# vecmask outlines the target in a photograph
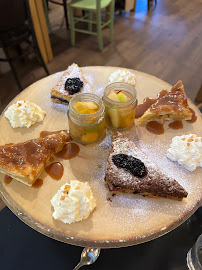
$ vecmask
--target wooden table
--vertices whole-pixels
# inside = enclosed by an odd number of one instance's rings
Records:
[[[104,182],[104,177],[106,162],[110,146],[110,135],[107,136],[103,142],[95,146],[80,146],[80,154],[74,159],[61,161],[65,169],[63,177],[60,181],[53,181],[44,171],[41,176],[44,181],[43,187],[36,189],[26,186],[14,180],[9,184],[5,184],[3,175],[0,175],[0,192],[3,199],[10,209],[21,219],[31,227],[48,236],[64,242],[82,246],[111,247],[119,247],[137,244],[154,239],[176,228],[195,212],[202,202],[202,181],[201,177],[202,167],[193,172],[189,172],[166,158],[165,153],[169,146],[173,136],[192,133],[201,136],[202,119],[196,107],[189,101],[189,106],[197,112],[198,120],[192,124],[184,123],[184,128],[176,131],[169,129],[165,126],[165,133],[161,135],[155,135],[146,131],[145,126],[135,127],[124,134],[132,139],[138,140],[139,147],[162,168],[169,175],[174,177],[188,192],[188,197],[182,201],[178,201],[161,198],[148,198],[137,195],[123,194],[113,197],[111,201],[107,200],[109,194]],[[34,83],[14,99],[11,103],[21,99],[29,100],[39,105],[47,114],[43,122],[37,124],[30,128],[12,129],[3,112],[0,121],[0,145],[11,142],[15,143],[38,137],[42,130],[59,130],[68,128],[67,111],[67,106],[53,103],[50,98],[50,91],[62,74],[58,73]],[[97,202],[96,210],[86,220],[69,225],[53,219],[52,214],[53,210],[50,203],[51,198],[62,185],[73,179],[77,179],[81,181],[88,181],[92,189]],[[132,71],[136,74],[137,82],[136,86],[139,103],[147,96],[155,97],[163,88],[171,89],[169,84],[157,78],[137,71]],[[112,67],[87,67],[83,68],[85,75],[94,86],[98,95],[102,95],[103,90],[107,84],[109,74],[118,68]]]

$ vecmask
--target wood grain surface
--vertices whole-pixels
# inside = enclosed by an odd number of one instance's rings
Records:
[[[167,159],[165,155],[173,136],[192,133],[201,136],[202,119],[196,107],[189,100],[189,105],[196,111],[198,119],[194,124],[184,123],[184,128],[180,130],[171,130],[165,123],[165,133],[161,135],[155,135],[148,132],[144,126],[135,127],[123,133],[137,143],[139,147],[163,169],[169,175],[174,177],[188,191],[188,197],[182,201],[178,201],[161,198],[148,198],[137,195],[122,194],[112,197],[104,182],[105,168],[111,142],[110,131],[99,145],[85,146],[80,145],[80,152],[78,156],[70,160],[60,160],[65,169],[61,180],[55,182],[44,171],[40,177],[44,180],[43,186],[37,189],[26,186],[14,180],[9,184],[4,184],[4,176],[0,174],[0,192],[3,199],[10,209],[27,224],[40,232],[57,240],[81,246],[114,247],[127,246],[144,242],[160,236],[175,228],[183,222],[200,206],[202,199],[202,180],[201,175],[202,167],[193,172],[189,172],[175,163]],[[0,121],[0,145],[20,142],[39,137],[40,132],[44,130],[54,131],[68,128],[67,111],[68,106],[52,103],[50,96],[50,91],[62,74],[57,73],[35,83],[26,89],[11,102],[12,103],[22,99],[34,102],[47,112],[44,121],[36,124],[29,129],[25,128],[12,129],[3,112]],[[53,196],[63,184],[74,179],[82,181],[88,181],[93,191],[97,204],[95,211],[86,220],[69,225],[53,219],[52,214],[53,210],[50,201]],[[138,95],[138,101],[142,102],[143,98],[147,96],[155,97],[163,88],[170,90],[171,85],[155,77],[134,70],[137,79],[136,88]],[[84,67],[83,72],[96,89],[97,94],[101,96],[108,80],[109,74],[118,68],[112,67]]]

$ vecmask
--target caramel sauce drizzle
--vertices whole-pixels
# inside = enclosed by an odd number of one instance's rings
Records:
[[[189,109],[192,113],[192,118],[189,120],[186,121],[189,123],[194,123],[197,119],[197,117],[195,111],[191,108],[189,106]]]
[[[150,132],[157,135],[160,135],[164,133],[164,129],[163,124],[160,123],[156,121],[151,121],[146,124],[146,129]]]
[[[7,175],[5,175],[4,178],[5,183],[8,184],[13,180],[13,178]]]
[[[63,165],[59,162],[55,162],[45,167],[46,174],[47,173],[52,179],[56,180],[60,180],[62,177],[64,172],[64,168]]]
[[[77,144],[73,143],[68,143],[64,145],[63,149],[59,152],[55,154],[56,157],[61,158],[66,160],[69,159],[76,157],[79,153],[80,152],[80,148]]]
[[[176,120],[174,121],[170,123],[169,122],[169,126],[168,124],[169,128],[171,128],[175,130],[180,129],[184,128],[183,127],[183,125],[182,121],[178,120]]]
[[[39,178],[37,179],[36,179],[35,183],[31,186],[34,188],[38,188],[42,186],[43,184],[43,180]]]

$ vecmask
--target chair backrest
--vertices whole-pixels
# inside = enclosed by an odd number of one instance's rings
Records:
[[[0,0],[0,31],[7,31],[20,25],[24,24],[24,23],[27,19],[27,13],[26,4],[24,0]]]

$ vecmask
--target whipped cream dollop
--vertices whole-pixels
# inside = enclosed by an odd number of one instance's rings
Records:
[[[109,84],[116,82],[124,82],[130,84],[134,86],[136,82],[135,78],[135,74],[131,73],[129,70],[125,69],[120,69],[115,71],[109,76],[108,83]]]
[[[173,161],[177,161],[180,165],[183,165],[186,169],[190,171],[194,171],[198,166],[202,167],[202,137],[198,137],[197,135],[193,134],[189,134],[187,135],[177,136],[173,137],[172,142],[170,145],[170,147],[167,151],[167,157]]]
[[[33,125],[37,122],[42,122],[46,114],[46,112],[42,110],[39,106],[34,103],[29,101],[19,100],[17,103],[10,106],[9,107],[5,113],[5,117],[9,120],[12,127],[15,128],[22,127],[26,127],[28,128]]]
[[[89,182],[81,182],[77,180],[71,180],[70,184],[67,183],[62,186],[54,196],[51,200],[51,203],[54,208],[53,217],[65,223],[66,223],[70,224],[74,222],[80,221],[89,217],[90,213],[93,211],[96,206],[96,202],[91,189],[88,183]]]

